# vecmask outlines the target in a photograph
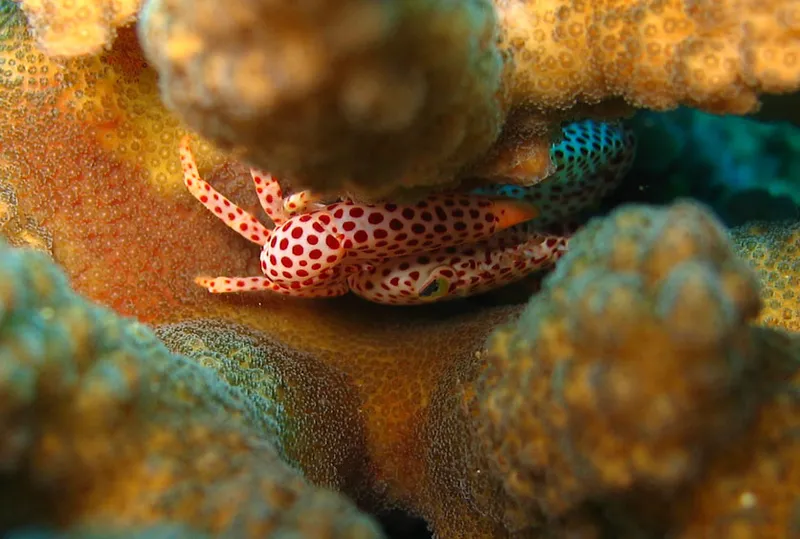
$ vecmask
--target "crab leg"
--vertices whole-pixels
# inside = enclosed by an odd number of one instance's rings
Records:
[[[373,270],[348,276],[348,282],[353,293],[374,302],[397,305],[422,304],[478,294],[519,280],[540,269],[551,266],[567,250],[567,237],[542,234],[533,230],[529,222],[500,233],[489,240],[475,244],[444,248],[440,250],[390,259],[375,265]]]
[[[270,174],[257,169],[251,168],[250,173],[254,183],[257,196],[261,206],[276,226],[282,224],[290,217],[284,209],[285,202],[283,198],[282,190],[278,181]]]
[[[528,202],[511,199],[502,199],[453,193],[433,195],[415,204],[399,205],[391,203],[370,205],[347,201],[327,205],[326,211],[332,215],[331,227],[344,235],[343,243],[350,259],[359,261],[392,258],[416,252],[430,251],[450,245],[467,244],[486,240],[499,231],[536,217],[538,213],[536,206]]]
[[[210,211],[232,229],[248,240],[262,246],[267,243],[271,231],[265,227],[253,216],[236,205],[218,192],[206,182],[200,178],[194,158],[189,145],[190,139],[188,135],[183,137],[180,143],[180,157],[185,185],[192,195],[197,199]]]
[[[279,183],[272,175],[259,169],[251,168],[250,171],[259,201],[263,209],[276,225],[280,225],[296,215],[313,211],[324,209],[325,205],[318,202],[320,198],[306,190],[295,193],[285,198]]]
[[[205,288],[212,293],[230,293],[239,292],[270,291],[285,295],[296,297],[332,297],[346,294],[349,290],[347,283],[343,278],[337,282],[327,282],[322,286],[301,288],[300,286],[294,287],[286,287],[272,281],[267,277],[262,276],[240,277],[226,277],[197,277],[194,282]]]

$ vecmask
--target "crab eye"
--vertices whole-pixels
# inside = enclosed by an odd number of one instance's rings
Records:
[[[445,295],[449,289],[449,280],[443,277],[439,277],[432,280],[424,286],[419,293],[419,298],[432,299],[436,299]]]

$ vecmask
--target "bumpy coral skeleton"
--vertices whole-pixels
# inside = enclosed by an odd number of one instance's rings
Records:
[[[158,101],[155,74],[144,63],[130,29],[122,29],[112,49],[97,58],[55,62],[39,50],[21,24],[4,26],[0,49],[5,84],[0,85],[0,187],[12,216],[0,233],[11,236],[26,222],[42,223],[54,239],[50,253],[81,295],[159,328],[159,338],[193,361],[182,360],[149,347],[140,362],[134,349],[144,332],[69,301],[42,300],[55,280],[41,277],[44,258],[0,253],[0,266],[22,261],[11,277],[0,280],[0,293],[15,292],[4,306],[5,331],[0,327],[0,368],[0,409],[9,411],[0,436],[4,466],[0,511],[12,524],[49,526],[55,536],[81,536],[85,525],[99,525],[98,537],[141,537],[140,529],[172,524],[188,531],[171,537],[234,536],[359,537],[348,523],[365,528],[350,505],[310,493],[278,459],[287,461],[312,483],[333,488],[370,506],[392,504],[424,517],[438,538],[576,537],[781,538],[796,536],[800,455],[796,433],[800,415],[800,343],[796,337],[741,323],[752,316],[753,285],[744,283],[723,237],[693,212],[641,208],[621,214],[570,243],[570,251],[517,324],[520,307],[488,307],[475,302],[407,311],[367,303],[282,301],[278,294],[210,296],[187,277],[202,268],[220,274],[256,274],[259,261],[253,245],[228,231],[186,195],[175,153],[183,127]],[[737,250],[765,271],[766,324],[797,328],[796,226],[766,239],[764,229],[749,230]],[[212,147],[198,146],[198,163],[214,185],[245,207],[257,207],[256,195],[236,164],[225,165]],[[191,361],[214,368],[221,378],[199,373]],[[248,393],[246,400],[225,389],[224,380]],[[273,2],[273,6],[317,6],[322,3]],[[719,437],[727,428],[747,430],[742,435]],[[754,417],[748,426],[739,412],[742,406]],[[654,494],[654,477],[668,489]],[[494,331],[490,353],[484,351],[487,336]],[[687,457],[700,467],[683,467]]]
[[[20,0],[20,5],[27,15],[34,35],[42,49],[51,55],[69,57],[97,53],[112,43],[117,34],[116,29],[128,24],[134,20],[141,6],[141,0]]]
[[[382,204],[362,204],[347,200],[325,205],[316,202],[316,197],[305,191],[284,198],[280,184],[272,175],[256,169],[250,170],[260,205],[277,226],[271,231],[200,178],[186,136],[181,141],[180,156],[187,190],[226,225],[262,248],[260,264],[264,276],[236,277],[198,277],[196,282],[213,293],[268,290],[295,297],[333,297],[352,291],[365,299],[386,304],[418,304],[476,294],[520,279],[537,270],[549,266],[566,250],[567,238],[540,232],[537,227],[589,205],[622,177],[629,167],[633,150],[632,137],[622,127],[584,122],[566,127],[564,140],[551,150],[560,166],[544,188],[507,186],[480,189],[472,193],[432,195],[414,205]],[[535,222],[523,223],[536,217],[540,206],[548,212]]]
[[[217,17],[217,0],[146,0],[137,26],[146,55],[159,72],[162,96],[190,127],[221,146],[240,148],[246,161],[271,170],[297,187],[333,194],[346,191],[364,200],[395,198],[412,187],[452,186],[454,178],[491,177],[500,182],[530,185],[549,173],[548,148],[561,122],[589,117],[605,119],[630,114],[637,107],[663,110],[685,105],[717,113],[745,114],[758,110],[760,93],[789,93],[799,89],[800,8],[794,0],[693,1],[689,0],[553,0],[416,0],[412,1],[324,0],[311,3],[233,0],[225,4],[230,17]]]

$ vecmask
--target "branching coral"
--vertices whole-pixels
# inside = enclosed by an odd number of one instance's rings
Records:
[[[0,60],[15,69],[0,71],[0,193],[15,221],[33,219],[52,235],[52,254],[74,287],[88,298],[157,326],[162,339],[195,361],[178,360],[149,340],[155,363],[127,348],[66,372],[51,364],[31,397],[54,404],[14,416],[17,433],[34,424],[58,435],[47,451],[87,449],[73,469],[47,483],[34,483],[33,468],[23,468],[0,487],[2,500],[39,500],[58,486],[71,494],[60,508],[60,525],[110,525],[107,514],[128,518],[131,510],[142,510],[136,523],[150,522],[152,500],[169,495],[171,514],[155,516],[205,530],[224,525],[229,498],[258,524],[261,513],[237,497],[259,492],[262,478],[284,473],[302,485],[298,477],[275,460],[279,456],[302,469],[307,479],[339,489],[366,504],[396,504],[425,516],[441,537],[504,538],[515,528],[517,537],[630,526],[714,536],[717,524],[735,522],[745,502],[757,536],[773,530],[786,531],[786,511],[796,500],[796,448],[790,436],[798,418],[796,383],[780,385],[796,373],[796,342],[767,329],[750,330],[742,319],[752,315],[756,293],[712,219],[699,209],[634,209],[593,226],[524,317],[499,331],[488,354],[483,350],[489,333],[518,316],[520,308],[482,308],[466,302],[409,313],[346,299],[325,303],[285,300],[266,295],[246,298],[208,297],[191,282],[199,269],[222,273],[258,273],[257,255],[244,240],[235,240],[183,190],[175,154],[183,129],[158,101],[155,72],[145,66],[131,30],[122,30],[112,49],[98,57],[55,63],[39,51],[18,23],[3,28]],[[601,272],[596,283],[639,283],[630,306],[645,329],[627,328],[626,310],[593,310],[595,302],[564,302],[590,274]],[[258,205],[243,167],[225,164],[197,142],[200,172],[217,188],[252,212]],[[710,339],[693,364],[667,336],[679,330]],[[119,343],[129,343],[126,327],[149,336],[140,326],[92,318],[98,339],[117,330]],[[27,317],[36,332],[55,327],[46,304],[28,303]],[[521,449],[533,446],[551,459],[553,470],[542,478],[522,474],[540,469]],[[521,387],[509,404],[525,414],[516,419],[494,413],[504,390]],[[101,393],[103,381],[124,366],[128,374],[115,389],[134,388],[126,394]],[[665,497],[639,488],[651,477],[680,489]],[[194,509],[184,496],[224,496],[222,505]],[[647,330],[648,341],[597,357],[600,346],[633,341]],[[175,466],[148,483],[142,455],[156,455],[146,463]],[[658,326],[655,319],[693,307],[698,317],[685,326],[671,317]],[[550,345],[558,342],[576,354],[572,371]],[[636,523],[630,507],[658,513],[662,521]],[[540,435],[533,426],[566,418],[589,424],[553,423],[560,429]],[[526,365],[564,375],[549,381],[520,371]],[[669,303],[669,292],[689,289],[704,295]],[[728,433],[724,422],[739,406],[747,413]],[[28,455],[35,438],[21,440],[14,455]],[[114,468],[101,457],[121,442]],[[321,493],[344,514],[355,515],[341,500]],[[76,313],[99,312],[69,296]],[[503,465],[501,455],[520,463],[520,475]],[[741,376],[752,371],[753,390],[740,387]],[[592,398],[604,398],[616,407],[591,408]],[[600,296],[596,304],[617,306],[614,295]],[[600,387],[579,372],[600,376],[609,383]],[[585,343],[570,332],[580,325],[587,330]],[[64,470],[55,459],[38,473]],[[611,230],[622,231],[606,243],[595,240]],[[554,413],[544,418],[530,416],[532,407]],[[684,286],[669,287],[653,279],[658,275]],[[75,415],[102,396],[106,404]],[[84,476],[95,490],[76,490]],[[691,442],[703,449],[699,456],[685,449]],[[625,509],[624,494],[641,501]],[[21,401],[3,396],[0,408]],[[697,276],[684,274],[686,266],[699,267]],[[4,453],[14,439],[0,436]],[[628,439],[637,454],[616,443]],[[617,342],[592,327],[613,331]],[[632,393],[621,391],[634,375]],[[709,384],[716,376],[729,386]],[[611,272],[627,266],[628,276]],[[688,352],[703,348],[699,338]]]
[[[441,336],[419,324],[401,330],[424,332],[414,344],[387,331],[405,319],[403,314],[373,309],[343,316],[341,304],[323,305],[312,302],[295,302],[264,294],[248,297],[212,298],[192,281],[198,273],[245,275],[259,273],[258,250],[242,238],[235,237],[187,193],[180,174],[178,142],[184,132],[176,119],[159,103],[155,72],[144,66],[133,32],[122,30],[112,50],[100,57],[55,63],[41,54],[19,25],[11,25],[0,43],[0,58],[38,76],[0,72],[0,156],[0,187],[13,188],[16,220],[34,219],[50,232],[53,258],[63,265],[75,289],[95,301],[147,323],[168,323],[197,318],[221,318],[242,322],[304,350],[331,350],[345,357],[357,346],[347,336],[358,333],[366,344],[363,354],[376,353],[389,364],[401,353],[414,354],[421,348],[434,345]],[[261,211],[245,167],[223,163],[207,144],[195,143],[200,171],[215,187],[249,211],[268,221]],[[401,350],[381,350],[377,343],[387,340],[405,343]],[[457,306],[436,314],[464,310]],[[494,314],[485,317],[488,326]]]
[[[384,193],[396,185],[424,185],[456,172],[470,157],[485,150],[499,133],[502,120],[499,91],[502,62],[495,47],[496,23],[492,6],[485,0],[415,0],[408,2],[366,2],[362,0],[305,3],[240,0],[226,4],[226,17],[218,17],[219,3],[213,0],[167,0],[147,3],[141,16],[140,34],[149,57],[160,73],[162,93],[170,107],[182,112],[188,124],[224,147],[245,146],[244,158],[288,180],[312,178],[316,191],[331,193],[369,185],[373,192]]]
[[[663,530],[671,526],[678,538],[708,537],[719,538],[737,537],[782,538],[797,535],[797,509],[800,497],[797,487],[800,482],[800,444],[795,433],[800,419],[800,371],[797,366],[800,355],[800,338],[774,331],[753,329],[752,336],[758,356],[759,371],[750,383],[761,401],[760,409],[742,437],[725,444],[709,463],[704,473],[665,504],[660,500],[640,500],[641,515],[650,520],[649,527]]]
[[[548,172],[550,138],[559,121],[583,115],[619,115],[639,106],[663,110],[683,103],[710,111],[742,114],[756,110],[760,92],[789,92],[800,88],[800,7],[788,0],[725,2],[674,0],[613,2],[504,0],[417,0],[410,2],[329,1],[291,5],[263,0],[233,0],[226,5],[229,17],[217,17],[213,0],[147,0],[139,25],[143,46],[161,76],[162,95],[192,127],[227,147],[240,146],[247,161],[319,191],[352,190],[364,196],[384,196],[393,188],[449,183],[455,173],[531,183]]]
[[[133,21],[141,5],[141,0],[20,0],[20,4],[28,17],[33,32],[41,49],[49,55],[70,57],[97,53],[111,44],[116,36],[116,29]]]
[[[211,320],[197,320],[159,326],[155,333],[170,349],[218,372],[223,381],[248,393],[261,420],[268,423],[284,459],[304,471],[306,476],[316,484],[347,491],[357,496],[364,491],[368,480],[364,475],[367,459],[362,421],[357,412],[360,404],[356,390],[344,373],[311,354],[299,352],[259,332],[234,324]]]
[[[65,278],[46,255],[0,245],[0,463],[3,490],[16,488],[17,497],[5,499],[0,510],[0,529],[22,524],[49,524],[61,529],[80,528],[119,530],[171,523],[188,528],[179,536],[196,537],[198,532],[218,536],[241,537],[288,533],[301,537],[380,537],[377,526],[336,493],[309,486],[296,471],[287,466],[270,440],[277,434],[255,406],[242,392],[217,380],[209,370],[183,357],[170,355],[149,329],[85,302],[70,290]]]
[[[778,223],[760,222],[738,227],[732,231],[733,241],[739,255],[754,267],[758,274],[764,306],[761,312],[760,321],[768,326],[785,328],[792,331],[800,331],[800,223]]]
[[[605,222],[595,222],[575,237],[570,253],[515,324],[493,336],[485,371],[475,389],[473,404],[477,414],[478,439],[488,452],[487,475],[502,478],[502,487],[509,501],[500,514],[513,525],[534,521],[537,512],[562,517],[588,499],[643,484],[669,490],[694,476],[708,447],[739,429],[750,401],[742,398],[744,379],[754,371],[755,353],[746,326],[759,307],[756,284],[746,265],[732,256],[723,229],[697,207],[681,203],[666,211],[635,207],[618,211]]]
[[[596,537],[602,530],[614,537],[730,537],[737,528],[757,537],[784,537],[792,534],[792,507],[800,498],[800,492],[784,480],[800,472],[797,445],[790,434],[800,417],[800,405],[796,393],[800,339],[748,326],[759,304],[755,282],[745,263],[736,259],[720,226],[703,209],[687,203],[663,210],[645,207],[624,209],[576,234],[571,251],[517,321],[496,332],[483,359],[457,362],[442,376],[421,425],[426,471],[416,504],[443,537],[502,537],[515,530],[515,537]],[[785,485],[776,491],[775,480]]]
[[[746,0],[742,2],[670,0],[645,1],[639,0],[587,2],[576,0],[541,2],[530,0],[496,0],[496,4],[504,33],[502,47],[511,48],[514,68],[511,76],[515,102],[528,104],[541,109],[570,107],[577,102],[592,103],[618,96],[636,106],[662,110],[685,104],[711,111],[742,114],[755,110],[760,92],[789,92],[800,87],[800,9],[795,2],[783,0]]]

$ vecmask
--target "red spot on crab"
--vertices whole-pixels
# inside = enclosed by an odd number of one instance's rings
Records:
[[[326,238],[326,244],[330,249],[334,250],[338,250],[340,247],[340,243],[334,236],[328,235]]]

